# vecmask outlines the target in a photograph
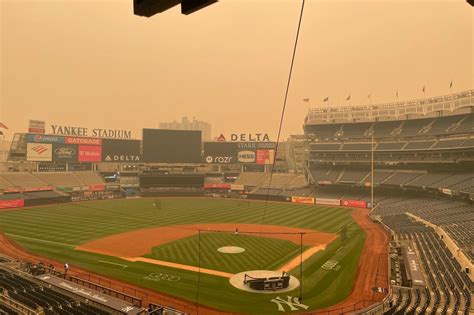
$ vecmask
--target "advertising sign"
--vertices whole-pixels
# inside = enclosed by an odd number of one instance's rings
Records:
[[[78,149],[76,145],[58,144],[53,144],[53,150],[52,161],[57,162],[77,162],[78,156]]]
[[[273,164],[274,162],[275,151],[273,150],[263,150],[261,149],[256,151],[256,164],[261,165],[266,165]]]
[[[102,147],[100,146],[86,145],[79,145],[78,148],[78,161],[81,162],[101,162],[102,154]]]
[[[140,162],[141,158],[140,153],[140,140],[128,140],[108,139],[104,139],[102,143],[102,162]]]
[[[367,205],[366,201],[362,200],[341,200],[341,204],[342,206],[351,207],[362,208],[366,208],[367,206]]]
[[[205,183],[204,186],[205,189],[231,189],[231,184],[219,183]]]
[[[315,199],[314,197],[296,196],[292,196],[291,198],[291,202],[294,203],[310,204],[314,204],[315,203]]]
[[[340,204],[340,199],[321,198],[316,197],[316,199],[315,203],[317,204],[328,205],[332,205],[339,206]]]
[[[245,164],[272,164],[274,157],[274,150],[276,146],[276,142],[204,142],[204,154],[205,162],[209,164],[236,164],[240,163]]]
[[[269,135],[266,133],[248,133],[250,134],[244,133],[242,133],[238,134],[235,133],[231,134],[231,141],[236,142],[258,142],[262,141],[262,142],[266,141],[270,141]]]
[[[24,205],[24,200],[22,199],[17,199],[13,200],[0,200],[0,209],[13,208],[23,207]]]
[[[237,163],[237,151],[235,143],[223,142],[204,142],[204,152],[205,162],[209,164],[213,163],[216,164],[232,164]]]
[[[256,155],[254,151],[246,150],[244,151],[239,151],[237,155],[237,158],[238,162],[243,163],[254,163],[256,159]]]
[[[26,188],[22,191],[25,192],[32,192],[45,191],[49,191],[53,190],[53,188],[52,186],[48,186],[46,187],[32,187]]]
[[[231,184],[231,185],[230,189],[233,190],[243,191],[244,189],[244,185],[235,184]]]
[[[32,143],[65,143],[65,139],[64,137],[56,136],[45,135],[35,134],[27,134],[27,142]]]
[[[33,133],[45,133],[45,121],[35,120],[29,120],[29,123],[28,132]]]
[[[267,149],[275,149],[276,147],[276,142],[235,142],[237,145],[237,149],[240,150],[248,150]]]
[[[89,185],[89,190],[92,191],[104,191],[105,189],[105,184],[91,184],[93,185]]]
[[[44,143],[27,143],[27,161],[51,161],[52,159],[52,144]]]
[[[66,137],[65,139],[65,143],[68,144],[87,145],[95,145],[99,146],[102,145],[102,139],[92,138],[82,138],[70,137]]]

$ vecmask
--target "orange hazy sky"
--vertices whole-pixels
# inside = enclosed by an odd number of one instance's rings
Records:
[[[236,132],[256,133],[267,132],[274,138],[277,133],[301,2],[297,0],[223,0],[189,16],[181,15],[179,6],[149,19],[135,16],[132,12],[132,0],[1,0],[1,78],[0,121],[9,126],[8,137],[14,132],[26,131],[29,119],[46,120],[47,125],[58,124],[87,127],[132,130],[134,138],[141,138],[141,127],[158,127],[159,122],[178,120],[184,115],[211,122],[214,136]],[[379,0],[367,1],[307,0],[302,23],[299,43],[282,135],[301,134],[307,106],[301,99],[310,97],[312,106],[329,106],[321,100],[328,95],[331,106],[348,105],[344,98],[352,94],[352,105],[368,103],[367,93],[372,94],[372,103],[394,101],[397,88],[400,100],[422,98],[422,86],[426,85],[426,96],[449,94],[449,83],[453,79],[454,91],[473,89],[473,48],[474,10],[463,0],[427,1]]]

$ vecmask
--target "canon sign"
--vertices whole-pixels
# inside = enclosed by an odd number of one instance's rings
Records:
[[[259,133],[251,134],[253,133],[245,134],[247,133],[242,133],[240,134],[231,134],[231,141],[236,142],[253,142],[270,141],[270,139],[267,133]]]

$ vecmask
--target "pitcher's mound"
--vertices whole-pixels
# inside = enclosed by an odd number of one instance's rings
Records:
[[[217,249],[218,252],[230,254],[236,254],[245,252],[245,249],[241,247],[231,246],[225,246]]]
[[[257,290],[251,289],[248,285],[244,284],[244,279],[246,274],[249,276],[256,278],[261,278],[278,277],[282,276],[282,272],[278,271],[262,270],[253,270],[251,271],[247,271],[236,274],[231,277],[229,281],[231,285],[238,289],[250,292],[261,293],[272,293],[287,292],[296,289],[300,284],[299,280],[295,276],[290,276],[290,281],[288,287],[283,289],[279,289],[275,291],[267,290]]]

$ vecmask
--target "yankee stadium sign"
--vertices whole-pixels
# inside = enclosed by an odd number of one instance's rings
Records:
[[[89,137],[104,138],[131,139],[131,130],[118,130],[108,129],[94,128],[89,131],[89,128],[69,126],[57,125],[51,125],[52,133],[56,135],[71,136]]]

